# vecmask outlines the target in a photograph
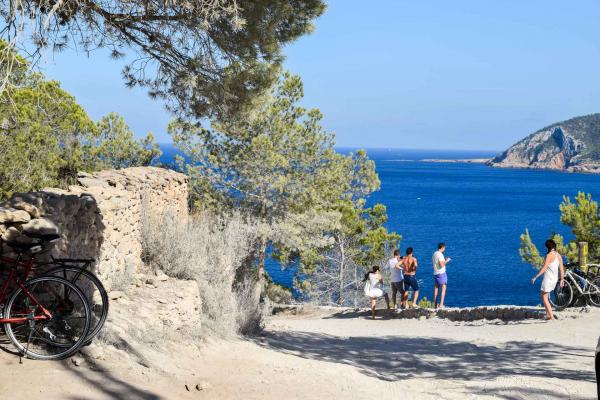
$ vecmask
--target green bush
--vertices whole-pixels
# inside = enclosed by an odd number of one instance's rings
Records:
[[[15,192],[27,192],[50,186],[64,186],[74,183],[78,172],[132,166],[149,165],[161,154],[151,135],[138,142],[121,116],[111,113],[96,124],[76,101],[74,97],[61,88],[59,82],[45,79],[42,74],[31,72],[27,61],[14,52],[6,49],[6,42],[0,41],[0,52],[4,52],[10,60],[2,60],[1,72],[7,63],[12,62],[9,78],[4,90],[0,91],[0,199],[8,197]]]
[[[434,304],[425,297],[423,297],[418,303],[419,307],[422,308],[434,308]]]

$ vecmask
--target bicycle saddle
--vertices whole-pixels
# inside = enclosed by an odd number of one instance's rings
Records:
[[[30,242],[9,241],[5,243],[10,247],[18,251],[23,252],[33,253],[38,253],[44,250],[44,245],[52,242],[57,240],[61,238],[61,236],[57,234],[44,234],[28,233],[24,232],[24,235],[35,240]]]
[[[41,252],[43,250],[42,246],[38,243],[33,242],[31,243],[16,242],[12,241],[14,242],[5,242],[7,246],[8,246],[20,252],[24,252],[35,253]]]

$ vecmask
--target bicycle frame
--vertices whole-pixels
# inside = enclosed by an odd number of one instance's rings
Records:
[[[0,323],[25,323],[31,320],[44,320],[52,318],[52,314],[46,308],[41,305],[23,284],[22,281],[26,281],[26,280],[34,266],[34,260],[33,258],[27,261],[21,261],[21,256],[19,255],[16,259],[0,256],[0,263],[8,264],[12,263],[12,265],[7,278],[0,289],[0,303],[4,304],[9,294],[10,283],[16,284],[34,304],[39,307],[42,312],[42,315],[32,315],[27,317],[11,318],[0,318]],[[17,267],[23,267],[25,270],[20,280],[17,271]]]
[[[585,277],[581,276],[578,274],[570,270],[566,270],[565,274],[565,278],[569,278],[570,282],[575,286],[580,295],[589,295],[598,293],[596,292],[592,292],[588,289],[593,287],[596,291],[600,289],[592,283]],[[583,280],[585,284],[585,289],[582,289],[580,285],[581,280]]]

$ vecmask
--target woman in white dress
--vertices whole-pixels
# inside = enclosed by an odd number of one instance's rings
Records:
[[[549,294],[555,289],[560,277],[560,287],[564,287],[564,270],[562,256],[556,251],[556,243],[552,240],[546,240],[545,245],[548,251],[543,267],[531,280],[532,284],[543,274],[543,278],[541,288],[541,296],[544,307],[546,311],[546,320],[553,320],[554,318],[551,305],[549,301]]]
[[[375,311],[377,300],[383,296],[385,298],[387,309],[390,310],[390,304],[389,297],[387,293],[383,291],[383,279],[381,274],[379,270],[379,266],[373,266],[371,271],[366,274],[364,280],[362,280],[366,282],[364,290],[366,296],[370,298],[371,306],[371,313],[373,320],[375,317]]]

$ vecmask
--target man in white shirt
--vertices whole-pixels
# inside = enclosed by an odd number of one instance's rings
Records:
[[[390,272],[391,277],[392,299],[393,307],[396,308],[397,293],[401,294],[399,295],[401,300],[403,295],[404,291],[403,279],[404,280],[402,264],[400,261],[402,258],[399,250],[394,250],[393,257],[389,259],[387,265]]]
[[[444,305],[447,283],[447,277],[446,268],[447,264],[451,261],[451,258],[445,258],[443,254],[446,247],[444,243],[440,243],[438,246],[438,250],[433,254],[432,259],[433,268],[434,274],[434,303],[436,310],[438,307],[437,299],[438,297],[438,289],[441,288],[441,299],[439,307],[443,309]]]

